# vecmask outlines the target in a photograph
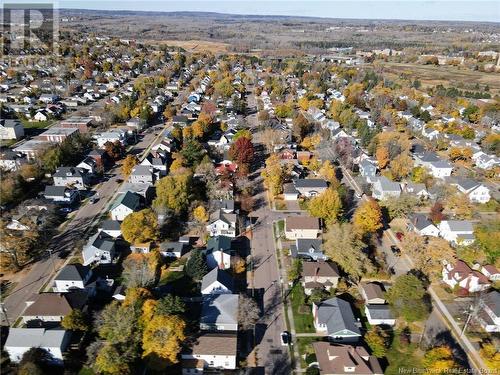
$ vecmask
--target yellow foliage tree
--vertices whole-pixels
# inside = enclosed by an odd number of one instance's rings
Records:
[[[193,210],[193,217],[200,223],[204,223],[208,221],[209,217],[205,207],[204,207],[200,205]]]
[[[353,218],[353,222],[356,232],[362,235],[369,233],[373,233],[379,230],[382,226],[382,214],[381,209],[378,203],[374,199],[370,199],[362,202],[357,208],[354,214]]]
[[[426,370],[431,371],[434,373],[447,373],[451,370],[457,367],[457,365],[454,359],[452,349],[448,346],[441,346],[435,347],[427,351],[422,362]]]
[[[122,174],[125,176],[129,176],[132,171],[132,170],[138,163],[139,162],[136,156],[132,155],[127,155],[127,156],[124,160],[121,168]]]
[[[172,315],[160,315],[154,317],[146,323],[143,334],[143,358],[149,361],[153,368],[159,369],[163,369],[167,366],[174,364],[178,362],[178,355],[181,349],[181,343],[185,340],[185,336],[184,332],[186,325],[185,321],[181,317]]]
[[[191,127],[189,126],[187,126],[182,129],[182,135],[184,139],[188,139],[193,137],[193,131]]]
[[[122,237],[131,244],[143,243],[153,241],[157,239],[159,230],[157,216],[151,209],[144,209],[140,211],[134,212],[126,216],[121,225]]]
[[[378,147],[376,151],[376,158],[380,169],[384,169],[388,164],[390,160],[389,157],[389,153],[387,148],[385,147]]]
[[[335,169],[331,162],[327,159],[323,164],[319,170],[319,175],[329,182],[330,186],[336,189],[339,187],[340,183],[337,178]]]
[[[337,191],[330,187],[322,193],[312,199],[308,204],[308,210],[311,215],[320,218],[324,220],[329,224],[336,222],[342,211],[342,203],[339,195]]]
[[[413,160],[408,154],[404,153],[399,155],[390,162],[390,167],[391,173],[394,179],[398,181],[402,179],[403,177],[407,177],[411,172],[413,168]]]

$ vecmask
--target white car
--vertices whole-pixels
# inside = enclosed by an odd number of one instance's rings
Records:
[[[292,344],[291,341],[291,336],[289,332],[287,331],[283,331],[280,336],[282,346],[287,346]]]

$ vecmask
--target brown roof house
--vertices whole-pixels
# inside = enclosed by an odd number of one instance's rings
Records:
[[[340,277],[338,269],[334,263],[323,261],[317,262],[304,262],[302,268],[302,277],[303,275],[302,284],[307,295],[310,295],[315,288],[323,288],[328,291],[332,288],[336,288]]]
[[[285,223],[285,237],[290,240],[295,240],[300,238],[313,239],[317,238],[321,232],[320,223],[318,218],[303,216],[291,216],[286,218]]]
[[[31,321],[52,322],[59,322],[74,309],[78,309],[82,310],[85,306],[89,297],[85,290],[77,290],[67,293],[43,293],[35,295],[35,298],[26,302],[27,306],[21,317],[24,323],[27,323]]]
[[[194,344],[189,352],[181,354],[182,360],[183,374],[200,374],[206,369],[231,370],[236,369],[237,347],[237,333],[205,333],[200,336]]]
[[[366,283],[361,283],[360,292],[362,296],[367,304],[385,304],[386,302],[384,293],[386,293],[382,285],[378,283],[372,282]]]
[[[320,374],[325,375],[351,374],[364,375],[382,375],[383,371],[376,357],[369,355],[366,349],[360,346],[356,346],[337,344],[331,344],[327,342],[314,342],[313,346],[319,366]]]

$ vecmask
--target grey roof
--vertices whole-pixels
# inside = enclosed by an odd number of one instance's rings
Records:
[[[295,244],[290,246],[290,249],[292,257],[298,257],[325,258],[322,250],[322,239],[296,239]]]
[[[473,226],[471,222],[470,221],[462,220],[449,220],[445,221],[447,222],[451,230],[457,232],[466,232],[473,231]]]
[[[215,222],[213,221],[221,220],[229,224],[233,224],[236,223],[237,217],[237,215],[232,213],[226,213],[221,209],[219,209],[210,215],[210,222]]]
[[[54,197],[61,197],[65,195],[65,191],[67,190],[67,187],[63,186],[58,186],[48,185],[45,187],[44,196],[47,197],[49,196]]]
[[[465,190],[469,190],[474,188],[480,185],[480,183],[474,180],[466,178],[460,177],[456,177],[452,180],[454,180],[454,183],[460,186]]]
[[[500,315],[500,292],[493,290],[485,295],[483,300],[486,305],[489,306],[496,316],[499,317]]]
[[[433,224],[424,214],[418,213],[414,213],[410,215],[409,216],[409,220],[414,227],[419,230],[419,231],[424,229]]]
[[[64,349],[62,346],[65,340],[65,336],[70,333],[61,329],[28,328],[10,328],[8,337],[5,344],[5,347],[17,348],[34,347],[46,348],[53,347],[58,347]]]
[[[15,119],[0,119],[0,124],[5,127],[8,128],[13,128],[16,126],[20,125],[21,123],[19,120]]]
[[[208,240],[206,248],[208,253],[218,250],[224,250],[222,251],[229,250],[231,247],[231,238],[226,236],[215,236],[217,237],[213,237]]]
[[[184,248],[186,244],[181,242],[171,242],[165,241],[167,242],[162,242],[160,245],[160,251],[163,252],[169,252],[178,253],[182,254]]]
[[[327,182],[323,179],[295,179],[294,182],[296,188],[326,188],[328,187]]]
[[[284,194],[297,194],[298,192],[295,187],[293,183],[285,183],[283,186],[283,190]]]
[[[175,122],[186,122],[186,123],[188,122],[188,118],[185,116],[174,115],[172,121]]]
[[[132,175],[143,176],[151,176],[153,173],[149,165],[138,165],[134,167],[131,173]]]
[[[55,177],[82,177],[83,174],[87,174],[87,170],[83,169],[84,168],[70,167],[59,167],[53,175]]]
[[[89,238],[88,244],[94,247],[104,251],[111,251],[114,249],[115,243],[113,237],[110,236],[103,232],[99,232]]]
[[[54,280],[65,281],[83,281],[86,277],[90,271],[90,267],[79,264],[69,264],[62,268]]]
[[[328,334],[341,334],[344,332],[347,334],[353,333],[357,335],[361,336],[360,331],[356,324],[356,320],[349,302],[336,297],[320,302],[317,313],[319,324],[326,324]]]
[[[396,182],[394,182],[388,179],[384,176],[382,176],[378,178],[378,180],[383,191],[398,191],[398,193],[401,189],[400,184]]]
[[[360,162],[360,166],[362,166],[364,168],[376,168],[376,166],[371,162],[367,159],[365,159]]]
[[[121,230],[121,224],[119,221],[115,220],[106,220],[101,223],[100,228],[104,230]]]
[[[448,161],[444,160],[440,160],[430,163],[436,168],[453,168],[453,167]]]
[[[229,210],[234,211],[235,205],[235,204],[234,200],[230,199],[221,199],[219,200],[213,200],[212,199],[211,204],[215,209],[219,210],[217,209]]]
[[[217,281],[224,285],[227,289],[232,290],[233,288],[233,278],[225,271],[218,268],[215,268],[212,270],[203,277],[201,285],[201,291],[208,287],[212,284]]]
[[[136,183],[126,182],[121,185],[121,186],[118,191],[119,194],[124,194],[128,192],[139,194],[143,194],[149,189],[153,189],[153,187],[148,183]]]
[[[220,294],[218,295],[210,295],[203,298],[201,317],[199,322],[206,324],[238,324],[238,310],[239,294]]]
[[[372,319],[394,319],[394,315],[389,306],[390,305],[376,304],[370,304],[366,305],[366,307],[369,311]]]
[[[436,162],[440,160],[436,153],[430,152],[426,152],[418,154],[419,159],[423,162]]]
[[[113,204],[110,210],[114,209],[122,204],[129,208],[133,210],[135,210],[139,207],[140,203],[140,197],[136,194],[129,191],[126,192],[126,193],[118,196],[118,197]]]

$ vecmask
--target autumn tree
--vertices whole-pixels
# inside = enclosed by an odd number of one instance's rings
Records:
[[[123,270],[122,275],[128,288],[141,287],[146,287],[152,285],[156,280],[159,263],[159,259],[157,257],[157,253],[153,252],[148,254],[134,253],[127,256],[123,263]]]
[[[474,211],[474,207],[471,203],[467,196],[462,193],[458,192],[452,195],[445,201],[447,210],[452,211],[454,215],[457,219],[471,219]]]
[[[353,220],[354,228],[358,233],[362,235],[374,233],[383,227],[382,220],[382,214],[381,209],[378,203],[373,199],[368,199],[370,200],[363,201],[356,209],[354,213]]]
[[[74,331],[86,331],[88,328],[88,324],[86,315],[79,309],[73,309],[70,313],[65,316],[61,322],[61,325],[64,329]]]
[[[445,215],[443,213],[444,208],[442,204],[438,201],[436,201],[430,210],[429,217],[430,220],[435,223],[438,224],[443,220],[445,219]]]
[[[158,315],[146,322],[143,333],[142,342],[143,353],[142,355],[153,369],[162,369],[173,364],[178,363],[178,355],[181,349],[181,345],[185,338],[184,332],[186,327],[186,323],[180,316],[174,315]]]
[[[274,146],[276,145],[280,142],[281,138],[281,134],[278,130],[270,128],[267,128],[262,131],[261,135],[261,139],[268,153],[272,153],[274,150]]]
[[[305,118],[303,114],[299,113],[293,120],[292,134],[297,140],[297,141],[301,142],[304,137],[308,134],[312,132],[313,128],[313,124],[312,124]]]
[[[477,242],[477,246],[484,252],[489,262],[493,263],[497,262],[500,257],[500,248],[498,244],[500,243],[500,221],[496,220],[490,221],[484,221],[475,227],[474,234]]]
[[[153,207],[160,208],[162,207],[172,211],[176,214],[179,214],[185,210],[189,206],[192,181],[192,174],[190,171],[181,169],[175,173],[162,178],[156,183],[156,198],[153,202]]]
[[[231,159],[237,162],[239,166],[243,165],[250,166],[253,160],[254,156],[254,147],[250,139],[245,137],[241,137],[236,140],[231,146],[229,150],[229,155]]]
[[[251,141],[253,137],[251,131],[248,129],[239,129],[234,135],[232,140],[233,140],[234,143],[236,141],[240,138],[246,138],[250,140]]]
[[[429,349],[425,354],[422,363],[426,370],[435,373],[441,374],[445,374],[458,367],[458,366],[454,358],[452,349],[446,345],[439,346]]]
[[[335,168],[329,160],[326,160],[322,165],[320,169],[319,170],[319,175],[327,181],[328,181],[331,188],[337,189],[340,185],[340,183],[337,177]]]
[[[40,233],[35,223],[30,223],[24,222],[23,224],[28,224],[29,230],[25,231],[12,230],[7,227],[9,221],[5,217],[0,220],[0,253],[4,265],[19,270],[24,264],[37,255],[40,243]]]
[[[203,146],[197,141],[191,139],[184,143],[182,148],[179,153],[183,158],[185,166],[189,168],[196,167],[200,162],[203,158],[206,152]]]
[[[159,230],[157,216],[151,209],[143,209],[143,210],[132,213],[126,216],[121,225],[121,231],[124,239],[131,244],[136,244],[149,242],[157,240]]]
[[[387,209],[387,210],[391,219],[399,217],[407,217],[407,215],[413,212],[418,205],[419,201],[416,197],[406,194],[402,194],[398,197],[389,197],[383,200],[380,204]]]
[[[378,165],[380,169],[384,169],[389,163],[390,159],[389,158],[389,153],[386,147],[378,147],[376,151],[376,157]]]
[[[390,341],[389,335],[378,326],[374,326],[365,334],[364,339],[367,344],[371,350],[372,354],[378,358],[382,358],[386,355],[388,347],[389,347]]]
[[[492,369],[500,368],[500,350],[498,350],[495,344],[491,342],[486,342],[481,345],[480,354],[489,368]]]
[[[342,212],[342,204],[341,199],[338,192],[334,189],[330,187],[323,192],[319,195],[311,199],[308,204],[307,208],[311,216],[317,217],[323,219],[327,223],[333,223],[337,221]]]
[[[324,243],[325,252],[331,260],[338,264],[345,272],[351,275],[354,279],[358,279],[362,276],[373,271],[374,267],[363,250],[366,246],[355,232],[352,224],[348,223],[337,223],[329,226],[325,236],[325,245]]]
[[[193,211],[193,215],[194,219],[200,223],[204,223],[208,221],[209,217],[207,212],[204,206],[200,205],[201,206],[197,206]]]
[[[390,162],[390,169],[392,176],[394,180],[399,181],[403,178],[408,176],[412,172],[413,166],[413,159],[405,153],[400,154]]]
[[[292,263],[290,267],[287,272],[288,280],[294,283],[299,279],[300,279],[302,272],[302,260],[297,258],[298,259],[293,259]]]
[[[155,314],[164,315],[182,315],[186,310],[186,306],[180,297],[172,294],[167,294],[166,296],[157,301],[155,309]]]
[[[415,276],[411,274],[403,275],[398,277],[393,285],[386,294],[386,299],[397,316],[401,316],[408,322],[419,321],[425,319],[430,310],[430,306],[426,299],[426,292],[423,283]]]
[[[239,325],[243,330],[247,330],[253,328],[258,320],[260,316],[260,310],[258,305],[256,301],[252,298],[244,294],[239,294],[238,313],[238,321]]]
[[[273,154],[266,160],[264,169],[262,172],[262,178],[263,176],[265,186],[267,187],[273,196],[275,196],[281,193],[282,187],[286,177],[286,172],[284,168],[281,164],[278,155]]]
[[[102,346],[95,359],[94,366],[98,373],[101,373],[113,375],[129,374],[131,373],[130,362],[125,360],[122,357],[123,355],[116,346],[109,343],[107,343]]]

